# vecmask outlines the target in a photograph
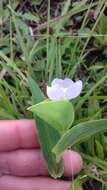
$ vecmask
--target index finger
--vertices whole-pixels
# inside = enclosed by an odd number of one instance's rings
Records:
[[[34,148],[32,147],[38,148],[39,146],[37,135],[37,129],[36,131],[35,121],[33,120],[24,119],[20,120],[1,120],[0,123],[0,151],[7,151],[14,150],[20,148]]]

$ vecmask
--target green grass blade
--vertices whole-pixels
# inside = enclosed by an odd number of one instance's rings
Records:
[[[19,25],[18,22],[16,15],[14,11],[9,4],[8,7],[11,12],[12,16],[12,20],[13,20],[16,31],[17,37],[19,41],[20,45],[21,48],[26,62],[28,67],[29,72],[31,70],[31,66],[29,58],[29,54],[26,43],[25,44],[24,39],[20,31]]]
[[[83,97],[81,101],[80,100],[78,104],[77,104],[75,109],[77,110],[83,105],[87,98],[88,100],[89,97],[92,93],[93,92],[106,80],[107,76],[107,74],[104,75],[106,76],[104,76],[97,82],[93,85],[91,89],[89,89],[85,95]]]

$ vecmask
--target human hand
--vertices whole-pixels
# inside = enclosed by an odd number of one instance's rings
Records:
[[[14,120],[10,121],[0,121],[0,190],[55,190],[68,190],[71,182],[66,181],[58,179],[59,180],[52,179],[49,175],[46,163],[43,157],[43,155],[40,149],[37,137],[37,131],[35,127],[35,122],[32,120]],[[80,155],[74,151],[66,150],[64,153],[63,157],[64,161],[64,176],[69,176],[77,174],[81,169],[83,164]]]

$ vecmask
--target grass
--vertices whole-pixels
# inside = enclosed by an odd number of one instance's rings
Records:
[[[51,2],[50,0],[44,2],[42,1],[18,1],[12,0],[0,1],[0,119],[8,119],[33,118],[30,112],[26,111],[31,104],[30,94],[27,79],[28,74],[32,76],[40,85],[43,90],[46,84],[50,84],[53,78],[58,77],[69,77],[75,80],[79,79],[83,80],[84,85],[84,89],[81,97],[74,101],[76,112],[76,118],[75,123],[94,119],[107,118],[107,37],[107,28],[106,24],[107,20],[107,5],[106,0],[86,1],[69,1],[55,1]],[[84,159],[84,169],[81,174],[83,180],[87,181],[84,185],[86,190],[90,189],[103,190],[107,188],[107,166],[106,162],[107,144],[107,139],[106,134],[100,134],[79,146],[73,147],[81,153]],[[29,27],[31,27],[33,31],[33,36],[31,36]],[[97,169],[93,171],[93,165]]]

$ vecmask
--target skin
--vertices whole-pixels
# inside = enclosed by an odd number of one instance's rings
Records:
[[[0,122],[0,190],[51,190],[68,190],[71,184],[71,182],[58,179],[56,180],[51,178],[49,175],[48,171],[47,166],[42,153],[39,146],[38,139],[37,131],[35,126],[35,122],[32,120],[27,120],[23,120],[1,121]],[[64,165],[64,176],[69,176],[74,175],[79,173],[82,168],[83,164],[83,162],[81,156],[76,152],[70,150],[66,150],[63,155]]]

